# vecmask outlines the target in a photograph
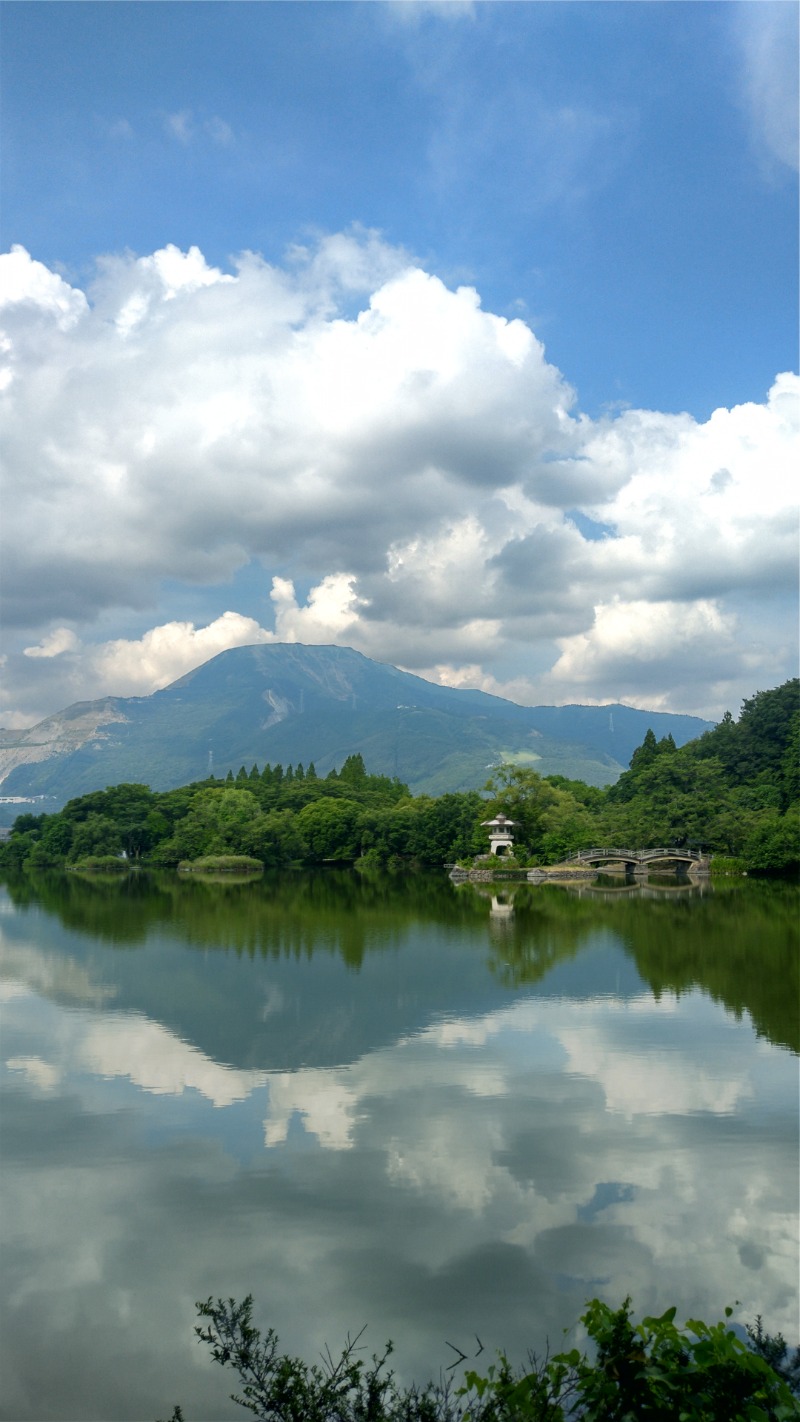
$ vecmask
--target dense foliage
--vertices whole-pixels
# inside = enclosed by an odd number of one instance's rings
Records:
[[[108,855],[170,867],[208,856],[246,856],[268,867],[290,863],[420,861],[440,864],[486,852],[488,839],[480,823],[501,811],[515,822],[515,847],[519,863],[551,863],[590,845],[701,847],[755,872],[786,872],[800,866],[800,683],[796,680],[745,701],[737,723],[728,713],[712,731],[678,749],[670,735],[658,741],[650,730],[617,783],[604,790],[558,776],[543,777],[519,765],[501,765],[483,790],[415,798],[397,778],[368,774],[361,754],[352,755],[322,780],[311,765],[240,768],[239,774],[158,793],[138,784],[123,784],[71,800],[59,814],[19,815],[10,839],[0,850],[0,865],[10,868],[84,864]]]
[[[194,1329],[220,1365],[231,1367],[238,1376],[242,1390],[231,1398],[256,1417],[281,1422],[573,1422],[758,1422],[784,1422],[799,1418],[800,1348],[791,1359],[783,1337],[765,1334],[759,1317],[746,1345],[724,1321],[713,1325],[689,1319],[681,1330],[674,1323],[676,1309],[634,1324],[628,1299],[616,1310],[597,1299],[590,1301],[581,1319],[592,1347],[591,1357],[575,1348],[539,1359],[531,1354],[526,1367],[514,1370],[504,1355],[483,1374],[469,1368],[462,1387],[430,1383],[425,1388],[399,1386],[387,1364],[392,1345],[368,1362],[358,1356],[359,1337],[348,1341],[338,1361],[327,1350],[320,1367],[279,1352],[277,1334],[270,1328],[263,1337],[252,1321],[252,1296],[241,1302],[209,1299],[196,1305],[205,1326]],[[170,1422],[185,1422],[180,1407],[175,1407]]]

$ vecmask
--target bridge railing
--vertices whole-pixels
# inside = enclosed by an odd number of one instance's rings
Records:
[[[687,858],[695,860],[701,860],[704,856],[700,851],[684,848],[679,848],[672,846],[670,847],[650,848],[639,851],[639,855],[641,859],[664,857],[683,858]]]
[[[580,850],[568,856],[564,862],[569,862],[601,857],[611,857],[635,859],[639,859],[639,853],[633,849],[614,847],[592,847],[592,848]]]
[[[588,860],[604,858],[641,862],[646,859],[675,858],[700,860],[704,857],[700,851],[688,849],[679,849],[674,846],[640,849],[634,849],[627,847],[607,847],[594,847],[577,851],[567,857],[563,862],[583,862]]]

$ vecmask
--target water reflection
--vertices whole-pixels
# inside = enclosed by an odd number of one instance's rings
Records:
[[[783,1043],[793,1028],[785,1000],[796,965],[795,896],[772,890],[606,900],[531,885],[489,896],[473,885],[457,892],[444,880],[373,880],[337,873],[210,887],[165,876],[114,884],[11,885],[4,928],[4,1319],[6,1418],[140,1418],[167,1414],[178,1397],[193,1420],[240,1416],[192,1341],[193,1301],[212,1293],[256,1293],[287,1346],[310,1357],[368,1320],[372,1346],[392,1335],[409,1373],[428,1373],[447,1361],[444,1338],[502,1343],[518,1355],[572,1321],[590,1292],[616,1299],[631,1291],[639,1308],[716,1314],[730,1300],[796,1337],[797,1065]],[[35,1340],[49,1339],[45,1367]]]
[[[736,1014],[749,1011],[758,1032],[774,1042],[800,1050],[796,889],[775,883],[672,887],[650,884],[606,891],[603,886],[504,886],[501,892],[484,885],[452,886],[443,875],[360,876],[343,870],[313,874],[269,875],[242,885],[211,885],[173,875],[133,874],[106,884],[62,874],[43,875],[7,886],[14,907],[40,915],[43,906],[64,926],[99,943],[142,948],[159,933],[201,949],[265,957],[339,955],[351,969],[360,969],[369,957],[397,949],[419,925],[436,926],[438,938],[483,948],[489,938],[490,964],[497,973],[511,964],[510,983],[533,986],[560,961],[571,959],[601,933],[611,935],[655,993],[700,987]],[[422,966],[426,991],[438,992],[430,964]],[[501,942],[494,930],[505,919]]]

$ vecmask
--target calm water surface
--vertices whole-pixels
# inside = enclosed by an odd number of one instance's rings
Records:
[[[394,879],[333,871],[221,884],[145,874],[111,882],[69,875],[11,883],[0,891],[3,1013],[2,1199],[3,1419],[122,1422],[168,1416],[178,1400],[189,1422],[246,1416],[226,1399],[234,1384],[193,1339],[195,1299],[254,1292],[259,1322],[276,1326],[284,1346],[311,1359],[366,1323],[372,1349],[393,1338],[400,1375],[426,1379],[483,1340],[486,1362],[501,1344],[518,1358],[573,1323],[587,1297],[633,1298],[636,1309],[719,1316],[726,1303],[797,1340],[798,1022],[797,892],[782,885],[739,884],[712,890],[523,888],[505,902],[437,876]]]

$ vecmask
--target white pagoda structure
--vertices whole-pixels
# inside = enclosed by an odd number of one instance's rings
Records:
[[[512,826],[516,823],[502,814],[498,814],[494,819],[482,822],[482,827],[488,828],[490,839],[490,854],[498,856],[513,854],[513,843]]]

